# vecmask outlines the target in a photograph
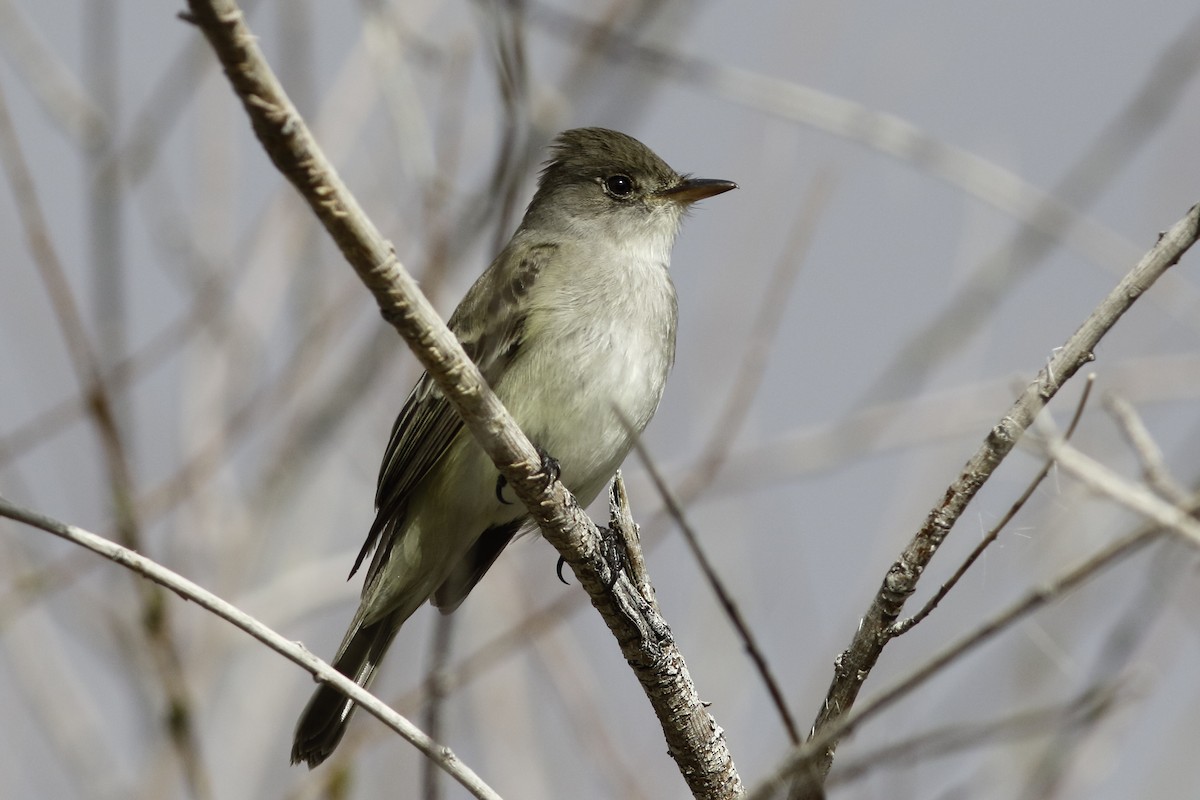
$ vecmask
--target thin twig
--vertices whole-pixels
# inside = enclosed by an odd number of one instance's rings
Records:
[[[941,602],[982,554],[998,537],[1000,533],[1024,506],[1052,469],[1054,462],[1050,458],[1004,515],[981,540],[953,574],[917,614],[893,624],[887,634],[892,637],[901,635],[925,619]],[[1087,379],[1073,416],[1064,435],[1068,439],[1072,436],[1080,420],[1095,383],[1095,374],[1090,374]]]
[[[423,717],[424,727],[431,738],[441,738],[443,714],[447,695],[442,678],[450,658],[454,624],[454,616],[439,614],[435,619],[433,626],[429,666],[426,672],[426,684],[432,690],[427,694]],[[422,797],[426,800],[440,800],[442,794],[439,775],[434,769],[434,762],[426,760],[423,764],[422,779]]]
[[[1172,532],[1200,546],[1200,522],[1195,518],[1200,509],[1200,494],[1191,496],[1185,505],[1171,505],[1143,486],[1131,483],[1066,443],[1061,436],[1050,435],[1043,441],[1048,453],[1062,469],[1074,475],[1092,489],[1109,496],[1151,520],[1130,534],[1119,539],[1046,585],[1032,592],[958,642],[942,651],[913,673],[850,713],[834,720],[820,733],[792,752],[771,778],[751,793],[748,800],[765,800],[774,795],[775,790],[797,776],[811,776],[817,761],[830,743],[850,733],[868,719],[905,696],[950,665],[1031,613],[1052,603],[1113,564],[1137,551],[1166,532]],[[811,796],[817,789],[802,785],[792,789],[791,798]]]
[[[719,603],[733,626],[766,688],[792,744],[799,745],[801,738],[796,723],[786,703],[783,692],[773,674],[752,630],[742,615],[736,603],[705,552],[679,504],[654,463],[640,438],[634,434],[635,449],[657,490],[668,512],[677,525]],[[630,433],[635,433],[625,422]]]
[[[1100,645],[1092,649],[1091,668],[1080,665],[1075,673],[1087,677],[1088,685],[1138,684],[1139,663],[1156,662],[1154,655],[1139,652],[1143,644],[1153,640],[1160,628],[1158,617],[1169,605],[1169,595],[1187,573],[1192,571],[1194,560],[1181,553],[1191,546],[1183,542],[1164,540],[1150,555],[1144,573],[1125,578],[1131,594],[1113,619]],[[1096,745],[1105,746],[1096,740],[1103,735],[1098,725],[1075,724],[1060,726],[1024,770],[1023,790],[1008,795],[1016,800],[1040,800],[1064,796],[1063,784],[1080,769],[1087,770]],[[1122,600],[1116,596],[1111,596],[1112,607]],[[1105,612],[1117,611],[1110,607]]]
[[[1119,283],[1056,353],[990,432],[958,476],[932,508],[920,529],[889,569],[873,601],[857,627],[849,647],[836,659],[834,676],[813,728],[814,735],[828,745],[817,765],[815,779],[819,780],[830,770],[837,739],[825,735],[825,729],[851,708],[890,637],[890,629],[932,558],[977,492],[1014,447],[1019,438],[1054,395],[1083,365],[1093,360],[1093,348],[1121,317],[1200,237],[1200,205],[1195,206],[1178,222],[1171,227]]]
[[[1194,508],[1166,501],[1145,485],[1132,483],[1119,475],[1114,471],[1068,444],[1059,436],[1055,435],[1046,439],[1044,445],[1049,453],[1065,471],[1073,475],[1091,490],[1107,496],[1155,522],[1161,527],[1176,533],[1196,545],[1200,545],[1200,522],[1193,518]],[[1192,505],[1195,500],[1188,500],[1188,506]]]
[[[0,515],[55,535],[98,554],[197,605],[238,628],[311,673],[319,681],[331,684],[420,750],[480,800],[501,800],[498,795],[446,747],[436,742],[377,698],[312,654],[301,644],[290,640],[216,595],[175,572],[131,550],[88,531],[15,505],[0,496]]]
[[[1164,529],[1156,524],[1148,524],[1119,539],[1052,581],[1030,592],[1024,597],[936,655],[915,671],[848,713],[834,719],[817,734],[787,755],[774,772],[748,795],[746,800],[769,800],[798,776],[809,776],[832,744],[942,672],[946,668],[1034,612],[1054,603],[1067,593],[1100,574],[1105,569],[1136,552],[1159,537]],[[796,791],[794,786],[791,798],[809,796]],[[1200,508],[1197,502],[1192,509]]]

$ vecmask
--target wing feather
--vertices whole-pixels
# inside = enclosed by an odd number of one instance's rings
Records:
[[[411,492],[444,455],[462,428],[461,420],[428,373],[423,374],[414,387],[395,422],[381,465],[376,492],[376,517],[350,574],[354,575],[366,557],[378,547],[364,584],[368,586],[404,527],[402,523]],[[492,386],[520,352],[529,307],[528,291],[557,244],[529,246],[519,256],[511,244],[472,286],[447,324]]]

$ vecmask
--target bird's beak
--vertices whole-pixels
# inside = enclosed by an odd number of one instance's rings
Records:
[[[731,181],[716,179],[686,178],[674,186],[659,193],[659,197],[684,204],[688,204],[738,188],[737,184]]]

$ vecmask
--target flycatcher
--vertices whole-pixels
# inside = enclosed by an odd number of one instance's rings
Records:
[[[586,507],[614,475],[634,442],[621,417],[640,433],[657,410],[675,354],[677,299],[668,270],[672,248],[687,208],[694,202],[736,188],[734,182],[682,177],[642,143],[624,134],[596,127],[560,133],[523,220],[508,244],[467,293],[447,323],[497,395],[537,448],[558,463],[560,480]],[[351,573],[373,552],[359,605],[332,665],[366,688],[400,627],[428,599],[445,614],[457,608],[513,537],[530,524],[526,510],[506,489],[496,470],[427,373],[414,386],[395,423],[382,462],[376,494],[377,515]],[[298,721],[290,760],[316,767],[332,753],[342,736],[355,705],[333,687],[319,686]]]

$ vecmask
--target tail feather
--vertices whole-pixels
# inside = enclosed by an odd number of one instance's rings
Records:
[[[392,552],[394,538],[383,544],[372,561],[360,605],[332,663],[335,669],[364,688],[369,687],[386,652],[402,624],[432,595],[434,603],[447,613],[458,605],[491,565],[507,543],[521,529],[522,519],[487,528],[477,543],[470,539],[467,553],[454,562],[455,549],[443,541],[409,548],[403,553]],[[315,691],[301,715],[296,727],[291,755],[292,764],[305,763],[312,769],[330,756],[341,740],[356,706],[341,691],[323,683]],[[405,536],[416,535],[419,531],[407,530]]]
[[[296,728],[291,756],[292,764],[304,762],[312,769],[320,764],[332,753],[342,738],[356,705],[338,690],[327,684],[321,684],[314,693],[301,715]],[[337,670],[364,688],[368,688],[386,651],[407,615],[401,616],[395,612],[365,626],[357,622],[351,627],[333,663]]]

